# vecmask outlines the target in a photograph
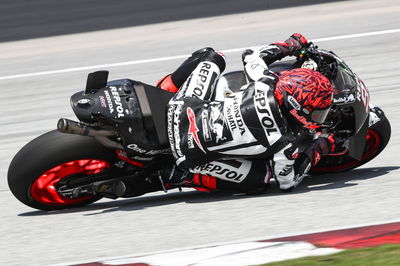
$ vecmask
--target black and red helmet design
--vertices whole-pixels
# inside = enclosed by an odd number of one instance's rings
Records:
[[[310,129],[315,129],[321,126],[321,125],[325,120],[333,101],[333,88],[329,80],[320,73],[314,70],[301,68],[281,72],[275,91],[275,96],[279,104],[285,107],[288,112],[305,128]]]

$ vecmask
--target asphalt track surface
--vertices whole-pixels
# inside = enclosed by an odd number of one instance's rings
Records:
[[[0,118],[0,221],[0,263],[4,265],[38,265],[97,259],[107,257],[248,239],[265,239],[319,231],[400,220],[400,163],[397,157],[400,150],[400,111],[399,100],[400,54],[398,44],[400,40],[400,4],[395,0],[384,1],[369,0],[340,2],[304,7],[297,7],[198,19],[120,29],[4,43],[0,43],[0,104],[2,112]],[[42,133],[54,129],[59,117],[75,118],[69,106],[69,96],[84,87],[87,73],[105,64],[119,63],[110,68],[110,79],[129,77],[153,84],[161,76],[173,70],[183,56],[201,47],[210,46],[227,51],[228,71],[242,68],[238,48],[258,45],[284,39],[294,32],[301,32],[311,39],[319,39],[318,46],[336,51],[363,78],[371,93],[371,102],[384,110],[392,125],[392,138],[388,146],[379,157],[359,169],[344,173],[308,178],[292,193],[283,194],[275,188],[268,194],[257,196],[232,196],[221,193],[206,194],[194,191],[157,193],[133,199],[103,200],[88,207],[48,213],[34,210],[19,203],[11,194],[6,183],[7,168],[14,154],[27,142]]]
[[[154,0],[139,1],[125,0],[112,1],[104,0],[34,0],[2,0],[0,7],[0,42],[75,33],[134,26],[156,23],[239,13],[287,7],[339,1],[345,0],[282,0],[278,1],[272,0],[230,0]]]

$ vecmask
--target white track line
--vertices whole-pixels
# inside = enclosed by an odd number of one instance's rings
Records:
[[[129,61],[116,63],[96,65],[79,67],[62,69],[57,70],[36,72],[30,73],[5,76],[0,77],[0,80],[6,80],[40,76],[57,74],[66,73],[87,70],[100,69],[116,67],[142,64],[158,62],[187,58],[190,55],[178,55],[176,56],[164,57],[158,58],[139,60]],[[396,29],[369,32],[353,34],[343,35],[321,38],[313,39],[312,42],[320,42],[346,39],[380,35],[387,34],[396,33],[400,33],[400,28]],[[250,47],[244,47],[240,48],[236,48],[232,49],[222,50],[223,53],[233,53],[242,51]]]
[[[356,228],[381,225],[400,222],[399,218],[394,220],[380,221],[373,222],[367,223],[354,224],[350,226],[327,227],[315,230],[300,231],[296,233],[262,236],[231,241],[210,243],[202,245],[197,245],[185,247],[163,250],[129,254],[125,255],[104,257],[89,259],[80,260],[72,262],[52,264],[48,266],[67,266],[71,265],[91,263],[95,261],[107,261],[112,260],[129,258],[134,256],[137,257],[142,257],[156,254],[169,253],[192,250],[200,249],[209,247],[218,246],[237,244],[248,242],[255,242],[273,239],[283,238],[302,235],[319,233]]]

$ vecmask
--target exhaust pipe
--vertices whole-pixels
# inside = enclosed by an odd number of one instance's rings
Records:
[[[87,136],[89,135],[90,129],[86,126],[79,123],[75,121],[70,120],[65,118],[60,118],[57,124],[57,128],[60,132]]]
[[[59,119],[59,120],[57,124],[57,128],[60,132],[65,133],[81,135],[86,136],[94,136],[92,137],[101,136],[116,136],[117,132],[113,130],[97,130],[78,122],[64,118]]]
[[[111,136],[116,136],[117,132],[113,130],[97,130],[78,122],[64,118],[60,118],[57,124],[57,129],[63,133],[74,134],[93,137],[101,143],[106,147],[114,149],[119,149],[124,150],[123,145],[118,142],[112,140],[106,137]]]

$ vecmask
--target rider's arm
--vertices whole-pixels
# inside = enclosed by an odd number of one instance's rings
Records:
[[[294,145],[290,144],[274,155],[272,165],[274,175],[281,190],[288,191],[297,186],[301,182],[312,166],[314,166],[318,163],[322,156],[326,155],[335,148],[335,141],[332,135],[321,135],[311,143],[311,145],[299,154],[297,149]]]
[[[284,190],[288,190],[298,185],[301,181],[296,176],[294,169],[295,158],[298,156],[298,150],[293,144],[289,144],[284,148],[275,154],[274,153],[273,159],[271,162],[271,166],[273,174],[275,178],[278,183],[280,189]]]
[[[273,43],[267,46],[264,46],[258,49],[247,49],[242,55],[242,60],[244,65],[244,69],[247,77],[250,81],[262,81],[268,83],[269,80],[276,80],[276,75],[268,69],[268,65],[289,55],[295,55],[304,47],[308,45],[308,42],[306,38],[300,34],[296,33],[283,42],[279,42]]]

